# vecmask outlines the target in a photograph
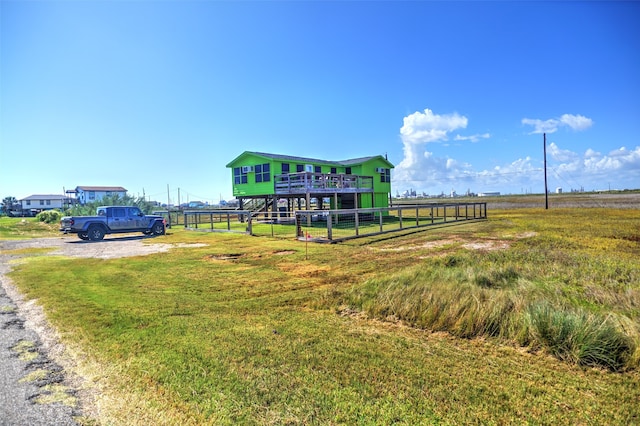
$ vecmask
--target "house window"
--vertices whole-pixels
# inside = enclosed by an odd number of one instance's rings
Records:
[[[95,200],[95,191],[89,191],[88,194],[88,199],[91,200]]]
[[[29,206],[31,205],[31,200],[26,200],[26,205]]]
[[[345,170],[345,174],[349,175],[352,174],[351,167],[346,167]]]
[[[112,195],[111,191],[106,191],[106,196],[109,197]]]
[[[380,178],[382,183],[389,183],[391,182],[390,175],[390,170],[389,168],[385,168],[383,173],[380,174]]]
[[[296,167],[296,172],[299,173],[303,172],[304,170],[304,165],[302,164],[297,164]]]
[[[264,164],[255,166],[255,181],[256,183],[265,182],[269,182],[270,180],[270,166],[269,162]]]
[[[282,163],[281,166],[281,173],[284,174],[289,174],[290,170],[290,164],[288,163]]]
[[[332,174],[337,174],[337,168],[335,167],[331,167],[330,172]]]
[[[49,206],[51,205],[51,200],[46,200],[46,205]]]
[[[232,170],[234,171],[234,184],[247,184],[248,180],[247,179],[247,173],[243,173],[241,168],[240,167],[236,167]]]
[[[45,200],[38,200],[40,201],[40,205],[43,206],[45,204]]]

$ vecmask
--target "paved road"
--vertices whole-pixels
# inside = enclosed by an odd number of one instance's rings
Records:
[[[0,255],[0,339],[0,425],[4,426],[75,425],[74,416],[79,415],[76,398],[73,390],[64,385],[64,373],[61,367],[51,361],[42,349],[42,344],[37,332],[25,325],[25,320],[16,303],[7,293],[8,282],[5,274],[8,270],[8,256]]]
[[[6,250],[54,245],[62,245],[65,241],[58,239],[40,239],[27,241],[0,241],[0,426],[23,426],[78,425],[74,419],[82,414],[75,390],[68,386],[63,369],[51,359],[45,348],[51,347],[50,337],[43,334],[42,325],[33,313],[35,307],[23,302],[6,275],[10,270],[10,261],[18,256],[7,254]]]

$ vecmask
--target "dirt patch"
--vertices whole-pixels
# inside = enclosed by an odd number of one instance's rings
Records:
[[[502,250],[506,249],[510,246],[510,242],[502,240],[488,240],[486,241],[479,241],[462,244],[462,247],[466,249],[473,250],[491,251],[496,250]]]
[[[502,250],[509,248],[513,241],[532,237],[538,234],[534,232],[527,232],[511,236],[507,236],[503,239],[487,238],[480,238],[471,240],[458,237],[429,241],[422,244],[416,245],[393,247],[384,247],[377,250],[382,251],[392,251],[397,252],[436,249],[447,247],[454,247],[459,246],[469,250],[481,250],[485,251]]]
[[[207,261],[208,260],[222,260],[220,261],[236,260],[244,256],[244,254],[238,253],[232,253],[230,254],[214,254],[206,256]]]
[[[331,269],[327,266],[323,266],[319,267],[315,265],[310,264],[290,263],[278,263],[278,268],[282,271],[290,275],[297,277],[308,278],[317,277],[322,275]]]
[[[184,244],[173,244],[161,243],[145,244],[145,240],[154,239],[154,237],[140,236],[131,236],[107,238],[101,241],[83,241],[71,236],[56,238],[45,238],[26,240],[20,240],[0,241],[0,255],[7,255],[11,257],[20,257],[26,254],[25,249],[48,249],[48,255],[75,257],[108,259],[146,255],[162,252],[166,252],[173,248],[203,247],[207,245],[202,243]]]

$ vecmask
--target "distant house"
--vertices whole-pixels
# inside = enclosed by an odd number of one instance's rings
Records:
[[[37,213],[46,210],[56,209],[61,210],[65,209],[69,205],[72,200],[68,197],[61,195],[32,195],[20,200],[19,199],[23,212]]]
[[[65,191],[76,200],[75,201],[82,205],[99,201],[105,197],[114,196],[124,197],[127,193],[126,189],[122,187],[94,186],[79,186],[72,190]]]
[[[262,200],[275,211],[278,205],[284,203],[291,211],[295,200],[299,206],[311,206],[311,199],[328,200],[331,208],[347,209],[377,207],[388,207],[391,190],[391,171],[394,167],[386,158],[380,155],[339,161],[334,161],[248,151],[243,153],[225,166],[231,169],[233,194],[239,201],[241,209],[245,200]]]

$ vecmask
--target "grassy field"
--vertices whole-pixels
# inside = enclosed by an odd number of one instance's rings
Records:
[[[0,217],[0,239],[8,240],[11,239],[21,239],[39,237],[46,237],[57,236],[61,233],[58,232],[59,224],[48,224],[38,221],[34,218],[18,218]]]
[[[76,356],[79,371],[101,392],[96,401],[103,424],[494,424],[517,423],[550,424],[631,424],[640,422],[640,209],[538,209],[490,210],[489,221],[434,228],[392,239],[389,235],[330,246],[242,235],[188,232],[174,227],[167,236],[151,239],[146,243],[205,243],[202,247],[174,249],[168,253],[112,260],[64,258],[35,254],[16,266],[12,278],[28,297],[37,299]],[[13,237],[16,233],[2,220],[0,226],[1,238]]]

